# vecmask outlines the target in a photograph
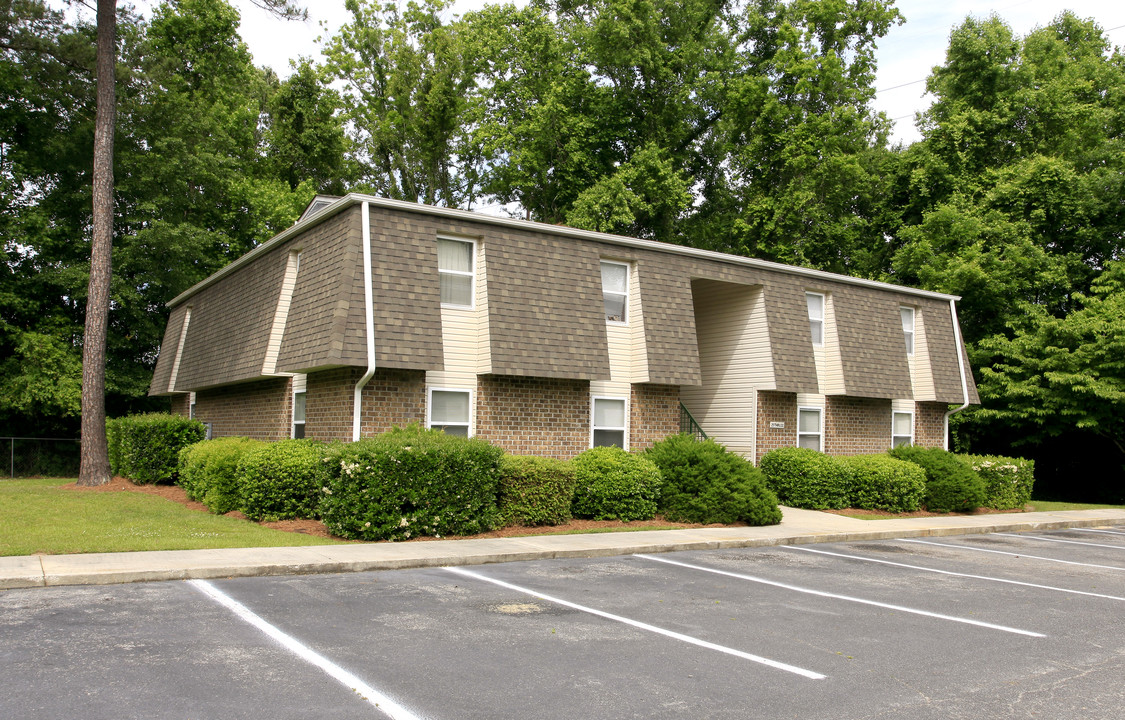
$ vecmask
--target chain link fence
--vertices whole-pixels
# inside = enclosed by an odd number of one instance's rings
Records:
[[[80,463],[80,440],[72,438],[50,438],[0,437],[0,447],[5,451],[0,466],[4,468],[0,477],[7,476],[11,478],[40,477],[77,477]]]

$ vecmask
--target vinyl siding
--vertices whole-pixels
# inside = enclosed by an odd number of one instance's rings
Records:
[[[932,401],[937,399],[934,384],[934,380],[930,360],[930,355],[926,327],[927,322],[926,312],[920,308],[915,311],[915,351],[912,361],[913,384],[914,398],[918,401]]]
[[[818,373],[819,389],[821,393],[831,395],[842,395],[846,393],[840,347],[839,336],[836,318],[834,298],[833,294],[827,294],[825,300],[824,343],[821,348],[816,348],[818,357],[817,369]]]
[[[270,336],[267,344],[266,355],[262,370],[262,375],[272,375],[276,373],[277,360],[296,282],[296,276],[298,271],[300,252],[291,250],[279,295]]]

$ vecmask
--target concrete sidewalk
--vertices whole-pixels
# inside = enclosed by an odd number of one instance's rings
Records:
[[[138,552],[0,557],[0,589],[65,585],[104,584],[197,578],[326,573],[442,566],[456,566],[548,558],[591,557],[690,550],[885,539],[892,538],[1038,530],[1125,524],[1125,511],[1115,509],[869,520],[785,507],[783,522],[774,526],[694,529],[392,543],[346,544],[322,546]]]

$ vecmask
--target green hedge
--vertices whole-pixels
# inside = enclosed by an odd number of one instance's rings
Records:
[[[851,489],[851,507],[892,512],[912,512],[919,509],[926,494],[926,476],[922,468],[912,463],[895,459],[884,454],[874,455],[860,455],[836,458],[852,471]]]
[[[328,452],[330,477],[324,488],[320,508],[323,521],[331,532],[341,537],[367,540],[400,539],[427,535],[474,534],[494,528],[497,518],[496,501],[502,451],[484,440],[462,438],[412,426],[359,441],[334,447]]]
[[[851,494],[851,469],[832,457],[811,449],[789,447],[771,450],[762,457],[760,465],[770,487],[777,495],[780,502],[793,507],[811,509],[837,509],[848,507]]]
[[[936,448],[925,448],[909,446],[900,446],[889,451],[892,457],[914,463],[922,467],[926,474],[926,509],[933,512],[970,512],[985,503],[985,483],[969,465],[950,452]]]
[[[986,485],[984,506],[997,509],[1021,509],[1030,501],[1034,483],[1034,461],[1021,458],[981,455],[961,455],[960,458],[974,469]]]
[[[247,454],[264,448],[267,443],[242,437],[226,437],[209,440],[205,440],[182,449],[179,458],[179,474],[177,482],[191,499],[202,502],[214,513],[222,514],[242,508],[237,473],[239,460]]]
[[[656,513],[661,481],[660,471],[652,461],[642,456],[629,453],[617,447],[597,447],[584,452],[573,460],[577,483],[572,506],[573,513],[576,517],[604,520],[632,521],[653,518]]]
[[[295,439],[272,443],[242,456],[237,465],[237,480],[240,503],[239,508],[249,519],[257,521],[272,521],[296,518],[318,518],[318,506],[330,476],[325,444],[309,439]]]
[[[666,519],[679,522],[714,523],[728,524],[739,521],[752,525],[776,524],[782,520],[776,496],[767,486],[764,475],[748,461],[712,440],[698,441],[691,434],[678,434],[664,439],[645,452],[645,456],[656,464],[663,478],[658,507]]]
[[[153,413],[113,419],[107,426],[111,440],[111,466],[114,472],[140,484],[165,483],[174,481],[177,473],[180,450],[205,438],[205,427],[200,421],[177,415]]]
[[[554,459],[529,456],[506,455],[501,458],[498,497],[499,522],[501,526],[514,525],[534,526],[563,524],[571,519],[571,506],[576,484],[575,470],[570,463]]]

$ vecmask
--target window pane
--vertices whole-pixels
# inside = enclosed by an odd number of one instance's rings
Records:
[[[914,310],[911,308],[900,308],[900,312],[903,330],[905,332],[913,333],[914,329]]]
[[[431,425],[436,427],[444,423],[460,423],[467,424],[469,420],[469,393],[456,391],[432,391],[431,396]]]
[[[468,242],[438,239],[438,251],[439,269],[464,272],[473,272],[472,258],[473,244]]]
[[[465,425],[432,425],[432,429],[437,429],[447,434],[459,437],[468,437],[468,427]]]
[[[894,413],[893,422],[893,435],[900,436],[911,436],[912,416],[908,413]]]
[[[303,439],[305,436],[305,423],[301,422],[301,423],[294,424],[293,431],[293,439]]]
[[[824,315],[823,310],[824,297],[818,294],[806,293],[808,312],[810,320],[823,320]]]
[[[892,443],[893,447],[907,446],[911,445],[911,439],[907,436],[895,436]]]
[[[293,423],[301,423],[305,422],[306,410],[306,393],[303,392],[294,394]]]
[[[594,428],[625,428],[625,401],[613,399],[596,399],[594,407]]]
[[[618,430],[595,430],[593,436],[593,447],[611,446],[624,447],[624,431]]]
[[[910,332],[904,334],[905,339],[906,351],[908,355],[914,355],[914,333]]]
[[[810,331],[813,345],[823,345],[823,322],[818,320],[810,320]]]
[[[618,322],[625,322],[626,296],[621,294],[604,293],[604,302],[605,316],[607,321]]]
[[[799,437],[798,446],[802,448],[810,449],[820,451],[820,435],[803,435]]]
[[[441,304],[472,306],[472,278],[468,276],[440,274]]]
[[[621,264],[601,262],[602,286],[604,291],[620,293],[628,293],[627,285],[628,267]]]
[[[799,417],[798,431],[803,433],[807,432],[816,433],[820,431],[820,412],[817,410],[800,410]]]

